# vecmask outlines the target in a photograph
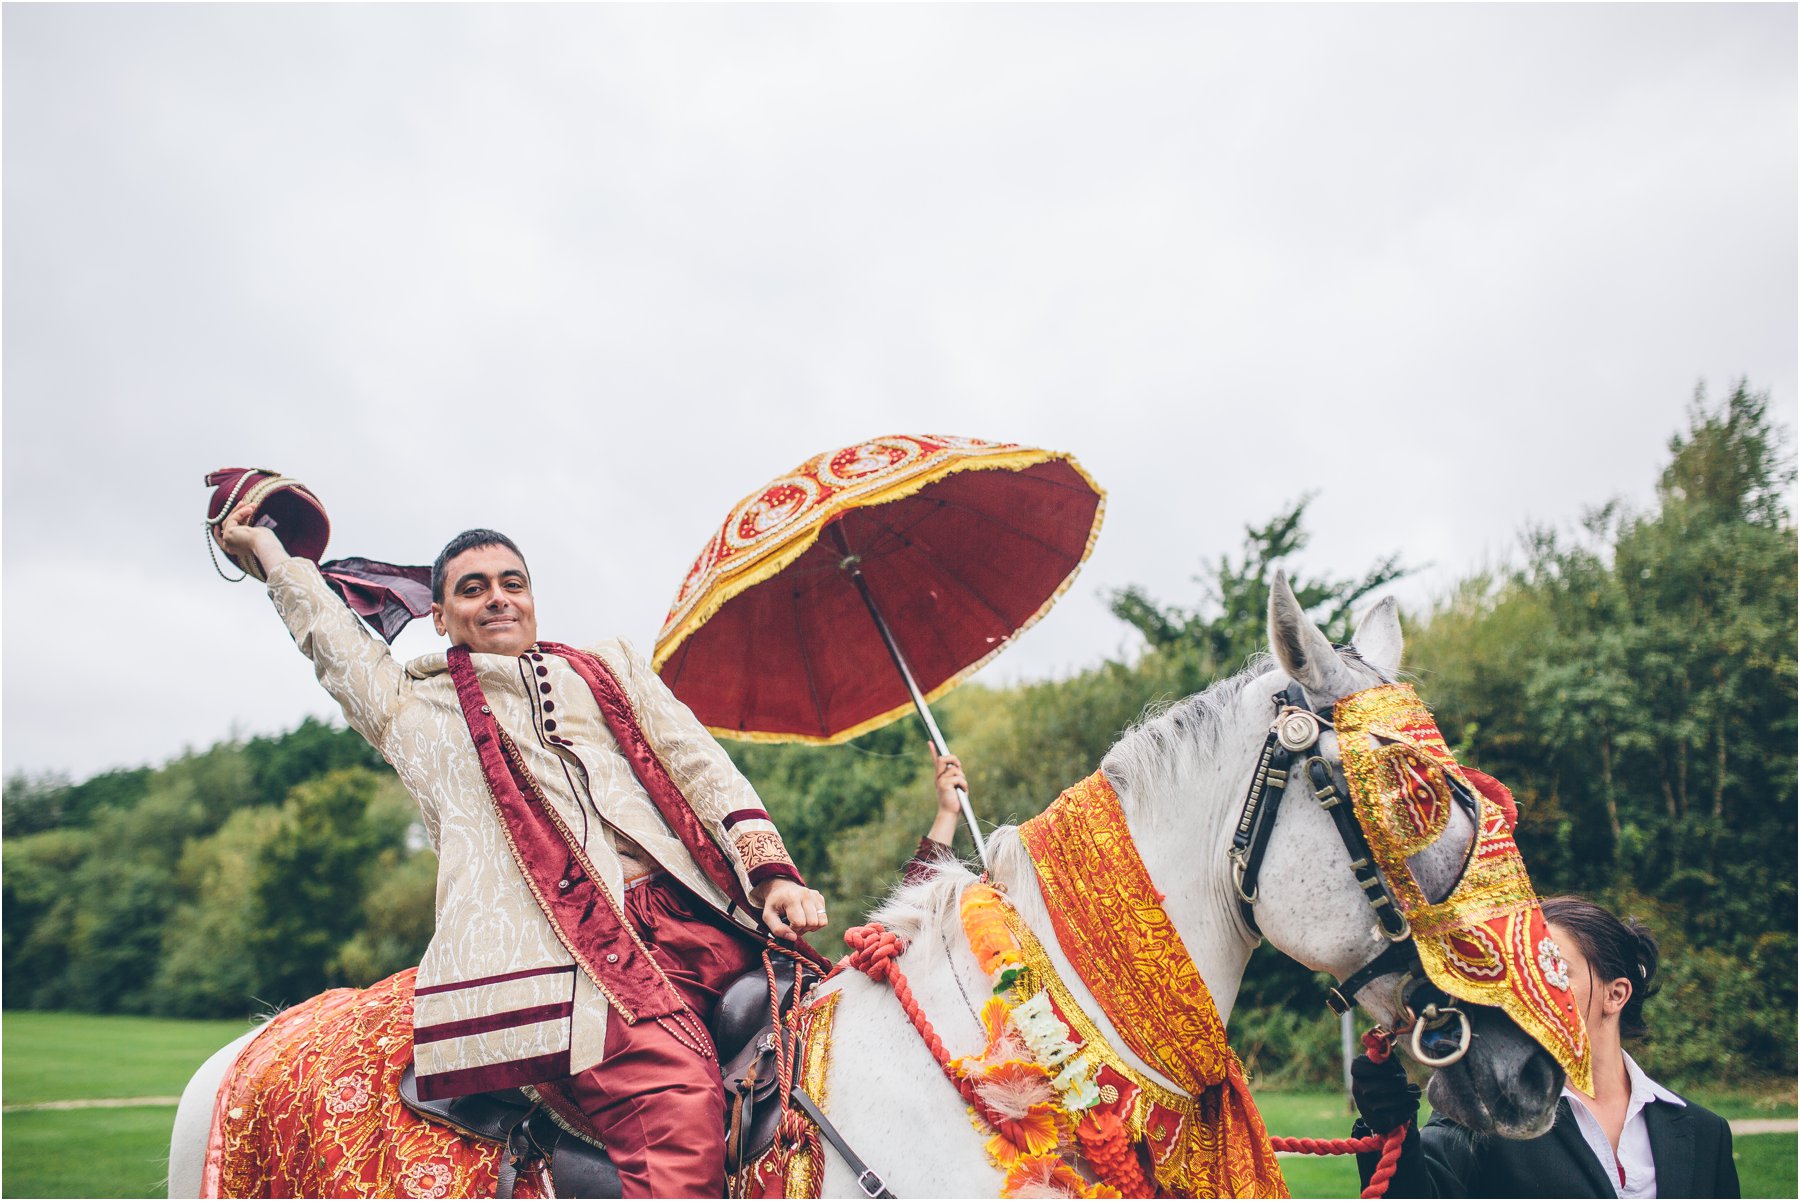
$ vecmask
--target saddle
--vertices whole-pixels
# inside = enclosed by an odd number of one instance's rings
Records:
[[[619,1174],[582,1111],[553,1083],[429,1101],[418,1098],[414,1069],[409,1065],[400,1082],[400,1098],[412,1111],[470,1137],[504,1147],[497,1197],[511,1199],[519,1170],[537,1162],[546,1165],[560,1197],[615,1198],[621,1195]],[[784,1021],[818,976],[811,968],[779,955],[772,964],[781,1023],[773,1022],[768,978],[760,967],[738,977],[722,994],[709,1027],[720,1061],[726,1101],[726,1167],[728,1176],[772,1145],[783,1108],[778,1053],[794,1053],[794,1037]]]

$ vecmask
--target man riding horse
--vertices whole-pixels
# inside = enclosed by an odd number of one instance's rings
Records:
[[[413,1022],[418,1090],[425,1100],[558,1081],[584,1110],[612,1156],[627,1197],[724,1195],[722,1086],[706,1023],[724,985],[759,962],[767,931],[790,941],[826,923],[823,897],[804,885],[758,796],[709,734],[627,643],[610,639],[583,650],[539,640],[529,571],[513,541],[492,530],[467,530],[444,547],[432,570],[432,620],[451,648],[401,665],[327,585],[311,560],[289,556],[271,529],[250,525],[255,509],[244,505],[221,524],[218,541],[239,562],[259,567],[277,611],[348,720],[392,765],[417,803],[439,858],[435,932],[418,969]]]

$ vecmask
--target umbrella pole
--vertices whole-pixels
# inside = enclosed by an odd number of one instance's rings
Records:
[[[930,740],[939,756],[949,754],[949,749],[908,664],[869,590],[856,557],[850,552],[841,532],[833,525],[832,531],[846,556],[841,565],[860,594],[927,730]],[[985,845],[967,792],[958,786],[955,790],[967,825],[984,868],[989,866]]]

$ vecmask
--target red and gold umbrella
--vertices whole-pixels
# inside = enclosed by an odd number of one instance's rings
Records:
[[[1043,615],[1070,583],[1091,549],[1103,518],[1104,494],[1071,456],[1061,452],[945,435],[894,435],[819,454],[741,500],[694,561],[659,635],[652,662],[667,684],[715,734],[748,740],[835,743],[874,730],[916,706],[941,754],[946,748],[927,707]]]

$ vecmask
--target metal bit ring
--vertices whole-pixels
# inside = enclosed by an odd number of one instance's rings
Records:
[[[1436,1011],[1438,1020],[1429,1022],[1421,1018],[1415,1020],[1412,1026],[1410,1048],[1413,1057],[1422,1065],[1433,1068],[1441,1068],[1457,1062],[1467,1053],[1472,1041],[1472,1029],[1469,1017],[1458,1008],[1446,1007]],[[1460,1022],[1461,1029],[1456,1049],[1445,1057],[1431,1057],[1424,1050],[1420,1039],[1427,1029],[1442,1025],[1453,1014]]]

